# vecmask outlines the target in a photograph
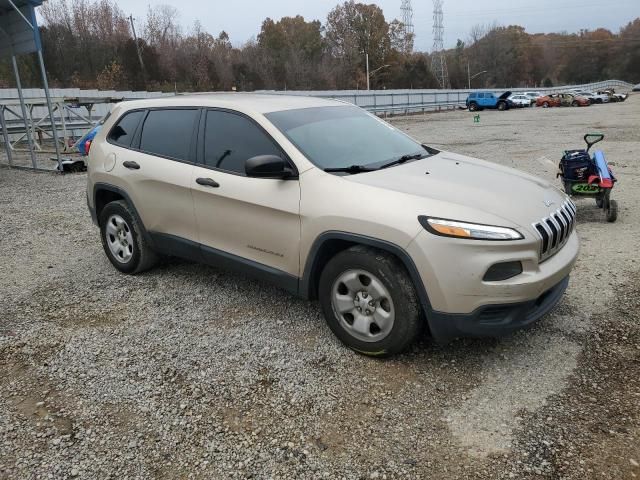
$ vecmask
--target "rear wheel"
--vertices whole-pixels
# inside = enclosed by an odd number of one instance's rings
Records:
[[[108,203],[100,214],[99,222],[102,242],[105,253],[114,267],[124,273],[138,273],[149,269],[157,263],[157,256],[149,246],[142,235],[142,230],[128,204],[122,200]]]
[[[333,333],[346,345],[357,352],[367,355],[383,357],[399,353],[405,350],[416,340],[421,328],[419,304],[413,284],[403,265],[393,256],[385,252],[362,246],[356,246],[339,253],[328,262],[321,275],[319,285],[319,299],[324,316]]]
[[[474,102],[473,102],[469,104],[469,111],[474,112],[478,110],[478,105]]]
[[[579,102],[574,100],[571,105],[574,107],[575,107],[579,106]]]
[[[542,104],[543,108],[548,108],[550,106],[549,103],[550,102],[546,102],[546,101]]]

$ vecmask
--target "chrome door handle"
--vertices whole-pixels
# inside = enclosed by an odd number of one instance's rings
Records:
[[[196,181],[199,185],[207,186],[211,187],[216,188],[220,186],[217,182],[210,178],[197,178]]]

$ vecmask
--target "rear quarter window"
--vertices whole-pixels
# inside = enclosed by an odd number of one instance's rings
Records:
[[[124,114],[112,128],[107,137],[108,141],[124,147],[129,147],[134,136],[137,128],[145,113],[144,111],[133,111]]]

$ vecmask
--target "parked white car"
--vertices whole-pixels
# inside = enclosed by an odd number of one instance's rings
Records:
[[[512,106],[517,107],[530,107],[532,102],[531,98],[524,94],[512,94],[512,95],[508,97],[508,101],[511,102]]]
[[[523,94],[529,98],[532,106],[535,104],[537,99],[543,96],[544,96],[541,92],[533,91],[529,91],[527,92],[523,92]]]

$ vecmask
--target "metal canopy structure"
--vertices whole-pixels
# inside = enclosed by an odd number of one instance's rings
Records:
[[[53,113],[39,118],[34,114],[34,109],[41,107],[47,107],[47,99],[38,97],[34,98],[25,98],[24,102],[27,108],[28,117],[26,121],[29,125],[29,130],[25,129],[25,120],[18,111],[20,100],[16,98],[0,98],[0,110],[4,119],[4,127],[10,136],[8,146],[11,151],[20,151],[19,144],[25,141],[30,133],[35,150],[39,152],[51,152],[51,148],[46,148],[43,144],[43,140],[47,138],[52,139],[51,129],[54,123],[53,115],[57,114],[59,121],[59,127],[62,131],[62,136],[59,140],[63,153],[74,152],[80,139],[74,142],[73,136],[68,132],[78,129],[86,130],[92,128],[100,121],[93,118],[94,105],[118,103],[126,99],[122,97],[86,97],[52,97]],[[80,108],[86,109],[86,115],[80,112]],[[14,119],[9,119],[7,114],[12,115]]]
[[[17,59],[18,55],[36,53],[41,73],[46,103],[51,123],[51,130],[59,171],[62,171],[62,161],[60,155],[60,146],[54,116],[54,109],[52,104],[42,52],[42,46],[35,12],[35,8],[43,3],[43,0],[0,0],[0,58],[11,58],[20,102],[21,115],[17,115],[23,120],[33,169],[38,169],[33,135],[35,130],[29,114],[23,93]],[[10,165],[12,165],[12,150],[4,113],[6,106],[1,106],[0,111],[0,122],[7,156]]]

